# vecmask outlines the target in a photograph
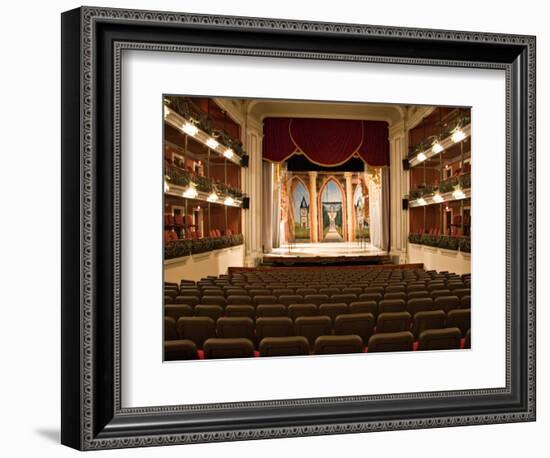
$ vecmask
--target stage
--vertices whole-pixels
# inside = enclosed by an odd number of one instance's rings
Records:
[[[299,243],[287,244],[275,249],[270,253],[264,255],[263,260],[263,264],[296,265],[312,265],[323,264],[327,265],[342,264],[379,264],[391,262],[387,253],[369,243],[359,242],[333,242],[311,243]]]

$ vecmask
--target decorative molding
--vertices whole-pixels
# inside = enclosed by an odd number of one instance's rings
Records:
[[[424,118],[430,115],[434,111],[436,107],[419,107],[412,115],[411,117],[407,119],[406,128],[408,130],[410,130],[417,126],[422,120]]]

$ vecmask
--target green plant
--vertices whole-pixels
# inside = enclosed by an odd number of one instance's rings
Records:
[[[459,176],[458,181],[462,188],[465,189],[469,189],[471,186],[471,174],[469,173]]]
[[[463,237],[460,239],[459,246],[460,251],[470,253],[471,251],[471,241],[470,237]]]
[[[441,182],[438,187],[440,193],[445,193],[453,191],[454,187],[457,185],[458,181],[456,177],[452,177],[448,179]]]
[[[200,191],[209,193],[212,192],[213,188],[213,184],[211,180],[204,176],[197,175],[196,177],[195,175],[195,181],[197,185],[197,189]]]

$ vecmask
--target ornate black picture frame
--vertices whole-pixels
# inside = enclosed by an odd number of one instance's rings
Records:
[[[528,421],[535,419],[535,37],[527,36],[238,17],[234,17],[82,7],[62,14],[62,444],[83,450],[360,432]],[[507,159],[506,272],[506,388],[473,390],[235,403],[126,409],[121,407],[120,360],[120,151],[119,138],[120,56],[123,49],[295,58],[500,69],[506,71],[506,155]]]

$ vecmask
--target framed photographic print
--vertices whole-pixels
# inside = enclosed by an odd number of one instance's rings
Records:
[[[535,37],[527,36],[83,7],[62,14],[62,444],[83,450],[528,421],[535,420]]]

